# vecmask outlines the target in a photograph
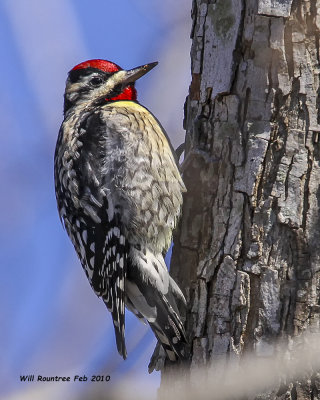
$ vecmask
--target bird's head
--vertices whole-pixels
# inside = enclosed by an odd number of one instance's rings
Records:
[[[135,101],[137,98],[137,93],[134,85],[135,81],[148,72],[158,64],[157,62],[148,64],[129,70],[124,70],[116,64],[106,60],[96,59],[83,62],[77,65],[69,72],[66,87],[64,99],[64,114],[72,107],[79,104],[102,104],[106,102],[122,100],[128,100]]]

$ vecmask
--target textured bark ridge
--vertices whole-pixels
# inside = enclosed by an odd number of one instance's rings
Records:
[[[308,328],[319,327],[320,218],[319,213],[320,151],[319,74],[320,0],[194,0],[192,11],[192,81],[185,108],[186,154],[183,166],[184,181],[187,187],[180,229],[175,238],[171,269],[173,276],[180,282],[190,306],[187,318],[187,328],[192,346],[192,360],[191,371],[201,365],[214,365],[215,360],[240,359],[245,352],[250,351],[264,357],[276,354],[276,342],[289,342]],[[320,399],[320,378],[315,372],[302,382],[282,383],[266,398],[281,399]]]

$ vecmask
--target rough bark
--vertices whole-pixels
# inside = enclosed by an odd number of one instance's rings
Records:
[[[179,230],[175,237],[171,271],[183,289],[188,301],[187,329],[192,347],[191,372],[204,364],[214,366],[215,360],[239,359],[250,350],[261,356],[270,356],[276,352],[276,343],[280,340],[289,342],[308,328],[319,325],[320,218],[319,213],[320,191],[319,145],[320,123],[319,54],[320,0],[194,0],[192,11],[192,80],[185,108],[186,148],[183,175],[188,191],[184,200],[183,214]],[[315,372],[304,381],[280,384],[273,392],[259,398],[288,399],[320,399],[320,378]]]

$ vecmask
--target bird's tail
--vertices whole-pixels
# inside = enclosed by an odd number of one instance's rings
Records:
[[[148,321],[150,326],[161,345],[165,351],[170,361],[175,361],[178,359],[186,359],[186,344],[187,342],[184,327],[180,317],[171,305],[165,296],[157,293],[157,302],[156,300],[157,316],[155,321]]]
[[[141,314],[148,322],[156,337],[165,351],[169,360],[173,361],[186,358],[186,348],[187,340],[182,320],[176,302],[176,298],[181,303],[185,305],[185,300],[181,291],[178,286],[170,276],[161,254],[157,254],[147,251],[134,250],[131,254],[130,266],[128,270],[126,285],[127,296],[137,312]]]

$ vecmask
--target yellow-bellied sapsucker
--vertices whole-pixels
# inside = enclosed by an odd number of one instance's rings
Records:
[[[125,360],[126,354],[124,334],[125,318],[125,306],[141,319],[147,320],[170,360],[184,357],[185,332],[177,306],[177,299],[185,304],[184,296],[175,281],[170,277],[163,258],[163,253],[170,246],[172,231],[179,215],[182,203],[182,194],[185,190],[168,137],[159,123],[151,113],[137,102],[134,82],[154,67],[157,63],[148,64],[131,70],[124,70],[114,63],[104,60],[90,60],[77,65],[69,72],[64,99],[64,119],[59,133],[55,154],[55,189],[60,217],[75,248],[88,279],[96,294],[101,297],[112,314],[118,350]]]

